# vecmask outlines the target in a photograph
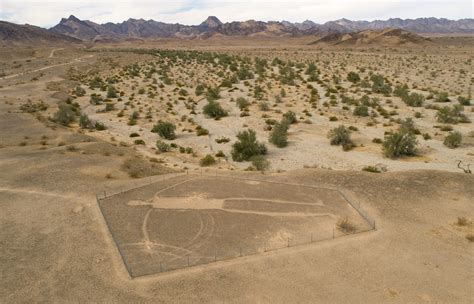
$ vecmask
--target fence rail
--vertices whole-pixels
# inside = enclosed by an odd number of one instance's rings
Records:
[[[337,187],[325,186],[316,186],[311,184],[297,183],[292,183],[269,179],[266,175],[261,178],[253,177],[252,178],[233,175],[227,175],[217,171],[213,173],[209,171],[201,171],[197,173],[186,172],[182,173],[168,174],[160,176],[156,176],[135,181],[131,186],[119,190],[107,189],[97,194],[96,199],[111,236],[117,248],[125,267],[131,278],[160,273],[201,265],[247,256],[294,247],[367,232],[376,230],[375,220],[371,217],[367,211],[362,208],[361,204],[345,191]],[[141,261],[130,261],[125,253],[121,245],[110,226],[102,208],[101,203],[105,200],[124,193],[174,178],[183,176],[228,178],[244,180],[305,187],[311,188],[332,190],[337,192],[364,220],[368,225],[369,228],[355,231],[351,233],[347,233],[335,228],[331,230],[319,231],[295,237],[289,238],[281,244],[276,245],[265,242],[252,246],[240,246],[231,251],[227,250],[226,252],[216,249],[212,255],[208,256],[190,256],[184,257],[172,262],[160,260],[155,257]]]

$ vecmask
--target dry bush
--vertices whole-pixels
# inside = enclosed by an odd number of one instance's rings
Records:
[[[345,217],[341,219],[336,224],[338,229],[347,234],[348,233],[354,233],[356,232],[356,228],[354,224],[349,221],[348,217]]]
[[[171,170],[160,165],[156,163],[151,162],[139,157],[135,157],[133,158],[129,158],[124,161],[121,168],[123,171],[127,172],[130,177],[135,178],[140,178],[150,176],[163,174],[172,172]]]

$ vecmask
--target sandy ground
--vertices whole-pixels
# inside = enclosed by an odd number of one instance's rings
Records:
[[[64,73],[63,66],[47,69],[39,81],[29,82],[30,76],[4,80],[0,92],[0,297],[4,303],[69,302],[168,303],[382,303],[472,303],[474,299],[474,245],[465,237],[474,234],[473,218],[474,179],[472,175],[434,170],[411,170],[378,174],[361,172],[303,169],[272,175],[274,179],[288,182],[321,184],[343,187],[352,193],[377,220],[377,232],[250,257],[143,278],[130,280],[96,203],[96,193],[108,189],[127,187],[134,183],[121,168],[125,157],[136,153],[133,148],[114,146],[100,138],[82,134],[60,127],[48,127],[30,114],[18,112],[18,106],[28,98],[42,99],[53,104],[58,100],[51,99],[52,92],[43,90],[46,84]],[[51,60],[60,61],[64,51],[56,52]],[[51,53],[49,48],[40,54],[43,61]],[[457,224],[460,217],[468,218],[465,225]]]

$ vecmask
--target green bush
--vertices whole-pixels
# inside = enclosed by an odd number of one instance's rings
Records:
[[[196,129],[197,136],[204,136],[209,134],[209,131],[206,129],[200,126],[197,126]]]
[[[256,132],[251,129],[242,131],[237,134],[238,141],[232,145],[232,150],[231,154],[233,160],[238,162],[250,160],[251,157],[257,155],[263,155],[267,153],[267,150],[264,144],[258,142],[256,138]]]
[[[405,96],[401,99],[405,102],[406,105],[413,107],[418,107],[422,106],[425,99],[425,97],[421,94],[416,93],[412,93],[410,94]]]
[[[83,129],[93,129],[94,127],[94,125],[90,120],[87,115],[83,113],[80,117],[79,120],[79,126]]]
[[[238,97],[240,98],[237,98],[236,103],[239,108],[241,111],[248,107],[250,104],[248,100],[242,97]]]
[[[391,158],[395,158],[403,156],[408,156],[415,155],[416,151],[417,142],[415,134],[408,132],[405,130],[399,130],[399,131],[387,135],[383,143],[383,149],[386,156]]]
[[[289,126],[286,120],[284,119],[283,118],[282,122],[278,123],[275,124],[270,134],[269,141],[276,146],[280,148],[286,147],[288,143],[287,136],[288,138],[288,132]]]
[[[64,126],[68,126],[68,125],[76,120],[76,118],[77,114],[75,109],[72,105],[64,103],[61,103],[57,112],[54,114],[53,119],[56,122]]]
[[[160,140],[157,140],[156,145],[157,148],[159,152],[167,152],[171,150],[171,146],[166,143]]]
[[[85,89],[84,89],[79,85],[75,88],[74,93],[77,97],[81,97],[85,95],[86,92]]]
[[[449,94],[445,92],[441,92],[436,95],[435,103],[436,102],[449,102],[450,100],[448,95]]]
[[[216,161],[214,157],[211,155],[209,154],[200,160],[200,165],[204,167],[206,166],[210,166],[216,163]]]
[[[110,86],[112,85],[108,86],[107,94],[107,98],[117,98],[118,96],[117,91],[114,86]]]
[[[368,108],[368,107],[364,105],[359,105],[361,106],[356,106],[353,113],[354,115],[359,116],[365,117],[369,115]]]
[[[250,160],[254,169],[255,169],[258,171],[263,171],[261,172],[268,170],[270,166],[270,162],[267,160],[266,160],[264,156],[260,155],[255,155],[250,158]]]
[[[386,95],[391,93],[392,91],[392,89],[390,85],[385,83],[385,80],[383,76],[379,75],[373,75],[372,74],[371,79],[373,83],[372,87],[372,91],[375,93],[385,94]]]
[[[459,96],[458,99],[459,104],[463,106],[470,106],[471,104],[471,100],[468,98],[461,96]]]
[[[438,109],[438,111],[436,115],[437,119],[438,122],[445,123],[456,124],[460,122],[469,122],[468,118],[462,113],[463,109],[464,108],[460,105],[453,105],[455,106],[451,107],[446,106],[442,108]]]
[[[460,132],[456,131],[452,132],[451,132],[446,136],[444,141],[443,144],[449,148],[453,149],[458,147],[461,145],[462,141],[462,136]]]
[[[291,111],[289,111],[283,114],[283,119],[289,124],[293,124],[297,123],[297,118],[295,113]]]
[[[175,125],[169,122],[160,122],[154,126],[152,130],[152,132],[156,133],[161,137],[170,140],[176,139],[175,130],[176,129]]]
[[[100,122],[96,122],[95,125],[95,129],[99,131],[102,131],[107,129],[107,127],[105,126],[106,125]]]
[[[350,132],[345,126],[341,125],[338,127],[330,130],[327,135],[330,140],[331,145],[340,145],[342,146],[344,151],[347,151],[354,147],[354,145],[350,137]]]
[[[348,73],[347,80],[353,83],[356,83],[360,81],[360,76],[356,72],[352,72],[352,71]]]
[[[211,117],[217,119],[227,116],[227,112],[223,109],[219,103],[214,101],[209,101],[207,105],[203,107],[203,113],[209,117]]]

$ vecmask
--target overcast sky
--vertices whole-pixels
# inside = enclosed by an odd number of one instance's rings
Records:
[[[43,0],[0,0],[0,20],[23,24],[27,23],[47,27],[57,24],[62,17],[67,17],[72,14],[82,20],[87,19],[98,23],[113,22],[121,22],[130,18],[152,19],[171,23],[198,24],[211,15],[217,16],[222,22],[241,21],[252,19],[266,21],[271,20],[299,22],[308,19],[319,23],[344,18],[355,20],[369,20],[395,18],[442,17],[451,19],[474,18],[473,0],[419,0],[415,1],[399,0],[301,0],[261,0],[247,1],[225,0],[144,0],[127,1],[121,0],[57,0],[53,1]]]

